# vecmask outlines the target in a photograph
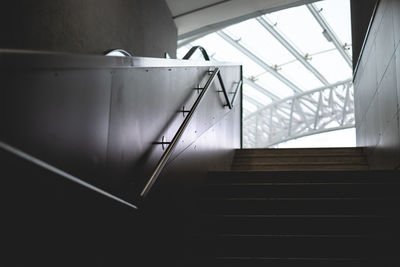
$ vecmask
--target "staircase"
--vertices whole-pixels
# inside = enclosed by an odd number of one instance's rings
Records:
[[[368,165],[362,148],[307,148],[303,149],[247,149],[237,150],[232,168],[232,170],[240,170],[285,171],[315,171],[348,170],[368,170]]]
[[[399,246],[398,240],[400,176],[396,171],[368,171],[368,166],[361,148],[329,148],[327,149],[249,149],[237,151],[231,171],[209,173],[208,181],[200,194],[197,214],[193,216],[193,221],[186,233],[193,246],[187,246],[185,266],[251,267],[256,266],[282,267],[291,266],[323,267],[338,266],[400,266],[400,261],[394,256],[398,254]]]

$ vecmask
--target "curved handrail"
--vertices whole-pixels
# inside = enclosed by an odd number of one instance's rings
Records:
[[[201,46],[193,46],[182,59],[187,60],[198,50],[200,50],[203,56],[206,61],[210,61],[210,58],[206,50]],[[219,71],[218,75],[218,79],[221,86],[224,97],[227,103],[227,105],[231,110],[233,107],[233,103],[229,99],[228,94],[221,75]]]
[[[132,57],[132,55],[128,52],[126,50],[120,49],[110,49],[112,50],[108,50],[104,52],[104,55],[107,56],[117,56],[128,57]]]
[[[163,169],[175,148],[180,138],[184,132],[192,117],[198,106],[203,99],[203,97],[207,92],[213,82],[215,78],[220,72],[219,68],[216,68],[212,73],[206,84],[198,97],[192,107],[190,111],[186,117],[175,135],[165,151],[156,166],[156,167],[141,193],[140,194],[141,197],[145,197],[148,193],[158,177]]]
[[[206,61],[210,61],[209,55],[208,54],[206,50],[201,46],[193,46],[186,54],[183,58],[185,60],[190,59],[191,56],[198,50],[200,50],[203,56]]]

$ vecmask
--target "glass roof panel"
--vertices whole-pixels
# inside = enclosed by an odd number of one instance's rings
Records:
[[[347,0],[328,0],[324,1],[316,2],[315,4],[318,8],[322,9],[320,12],[327,21],[332,29],[343,43],[351,44],[352,40],[351,33],[351,28],[348,23],[351,21],[350,6],[350,2]]]
[[[319,87],[323,86],[323,83],[319,80],[299,62],[297,61],[292,63],[282,66],[280,71],[282,75],[283,75],[290,80],[300,87],[305,90],[310,90]]]
[[[287,38],[297,48],[304,53],[311,54],[334,47],[334,45],[326,39],[322,33],[322,29],[310,12],[306,6],[301,6],[292,8],[272,13],[265,15],[269,20],[276,24],[276,26]]]
[[[270,103],[271,103],[271,99],[261,92],[254,88],[249,85],[245,84],[244,85],[244,89],[243,89],[246,96],[248,96],[252,98],[264,106]]]
[[[288,117],[285,121],[290,121],[290,115],[299,125],[294,128],[293,133],[300,133],[308,127],[301,124],[304,119],[304,114],[297,109],[302,109],[307,116],[313,116],[313,112],[318,112],[320,100],[323,106],[326,102],[321,91],[305,96],[296,96],[296,92],[285,84],[282,80],[286,79],[299,88],[306,91],[323,87],[326,82],[332,84],[352,78],[352,69],[341,55],[328,35],[323,35],[323,29],[306,5],[267,14],[260,17],[268,24],[262,25],[257,18],[251,19],[223,29],[224,33],[237,42],[240,46],[230,43],[220,36],[221,32],[212,33],[178,50],[178,57],[182,58],[193,45],[201,45],[207,50],[212,60],[238,62],[243,64],[243,76],[254,82],[256,86],[245,80],[243,88],[243,117],[252,116],[246,123],[243,140],[247,140],[249,135],[258,127],[260,136],[265,139],[268,135],[268,129],[261,129],[254,118],[262,117],[265,112],[254,113],[265,106],[287,97],[293,97],[302,101],[293,113],[289,112],[290,107],[277,108],[281,104],[273,105],[277,115],[271,119],[275,122],[275,127],[287,127],[281,117]],[[326,0],[313,3],[330,27],[351,54],[350,0]],[[326,113],[318,120],[318,125],[325,127],[340,127],[340,119],[328,117],[330,112]],[[275,69],[282,79],[270,73],[268,69],[256,63],[258,60]],[[255,56],[249,57],[241,52],[242,47]],[[273,35],[274,30],[285,40]],[[271,99],[269,93],[275,95],[278,99]],[[336,99],[336,106],[341,105],[340,99]],[[202,59],[200,52],[195,58]],[[288,105],[294,100],[288,99]],[[270,92],[265,94],[264,90]],[[347,97],[341,94],[342,98]]]
[[[257,107],[245,99],[244,98],[243,104],[243,108],[249,112],[255,112],[257,109]]]
[[[330,83],[334,83],[340,81],[348,79],[352,77],[352,70],[347,64],[343,58],[337,50],[331,50],[331,51],[314,55],[310,61],[310,63],[320,71],[326,78]]]
[[[237,24],[227,28],[227,31],[238,38],[240,38],[242,44],[246,46],[250,50],[271,65],[278,65],[295,59],[293,55],[278,41],[265,29],[260,24],[256,19],[252,19],[241,23]]]
[[[283,98],[288,96],[293,95],[293,90],[292,90],[276,78],[271,74],[270,73],[266,73],[263,75],[258,77],[256,81],[256,83],[267,89],[267,90],[276,95],[279,97]]]
[[[219,36],[217,34],[213,33],[195,41],[190,44],[193,46],[199,45],[205,47],[208,53],[212,60],[221,61],[225,61],[242,63],[245,67],[243,70],[243,74],[246,76],[250,76],[255,74],[253,73],[259,73],[265,70],[257,64],[242,53],[233,47],[223,39]],[[184,54],[189,50],[185,48],[186,52]],[[223,49],[220,48],[223,47]]]

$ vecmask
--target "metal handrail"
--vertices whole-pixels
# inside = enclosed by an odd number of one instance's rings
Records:
[[[200,50],[203,56],[206,61],[210,61],[210,58],[206,50],[201,46],[193,46],[187,53],[183,58],[185,60],[190,59],[193,54],[198,50]],[[228,107],[231,109],[233,108],[233,103],[229,99],[227,91],[225,86],[220,72],[218,74],[218,79],[222,89],[222,91]],[[237,87],[237,91],[239,88],[241,87]],[[235,94],[236,96],[236,91]]]
[[[162,171],[175,148],[180,138],[184,132],[192,117],[198,106],[207,92],[209,88],[214,81],[217,76],[227,104],[225,105],[232,109],[235,100],[238,92],[242,85],[242,79],[237,84],[236,90],[233,94],[232,100],[230,101],[222,78],[221,73],[219,68],[215,68],[212,72],[210,77],[207,81],[202,91],[196,100],[191,109],[173,138],[172,141],[167,143],[169,144],[167,148],[158,162],[152,174],[140,194],[141,197],[145,197],[148,193]],[[189,59],[197,50],[200,50],[203,56],[206,61],[210,61],[210,58],[207,52],[203,47],[199,46],[193,46],[183,58],[185,60]],[[166,144],[164,141],[160,144]]]
[[[193,46],[187,53],[183,58],[185,60],[190,59],[193,54],[198,50],[200,50],[203,56],[206,61],[210,61],[209,55],[208,54],[206,50],[201,46]]]
[[[151,176],[147,182],[144,188],[140,194],[141,197],[145,197],[148,193],[158,177],[165,166],[167,162],[175,148],[180,138],[184,132],[198,106],[203,99],[204,96],[207,92],[211,85],[214,81],[216,77],[220,72],[220,68],[216,68],[211,74],[200,94],[196,100],[188,114],[185,118],[183,122],[175,135],[165,151],[156,166]]]
[[[238,92],[242,85],[243,81],[241,79],[237,84],[237,86],[234,93],[232,98],[231,101],[231,105],[234,106],[234,103],[236,99],[237,95]]]

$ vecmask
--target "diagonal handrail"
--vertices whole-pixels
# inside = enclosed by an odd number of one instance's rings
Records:
[[[210,61],[210,58],[206,50],[201,46],[193,46],[182,59],[186,60],[190,59],[193,54],[198,50],[200,50],[203,56],[206,61]],[[230,109],[234,108],[233,107],[234,98],[232,99],[233,101],[230,101],[228,95],[227,91],[220,72],[218,74],[218,79],[222,89],[223,94],[229,108]],[[239,88],[241,87],[237,87],[237,91]],[[235,94],[236,96],[236,91]]]
[[[196,100],[191,109],[173,138],[168,144],[169,144],[167,148],[158,162],[152,174],[148,180],[140,194],[141,197],[145,197],[149,192],[160,174],[171,156],[176,146],[190,121],[198,106],[207,92],[209,88],[214,81],[217,76],[227,104],[225,105],[232,109],[238,92],[242,85],[242,79],[238,82],[234,93],[233,94],[232,100],[229,100],[228,94],[222,78],[221,73],[219,68],[216,68],[212,71],[210,71],[211,75],[207,81],[202,91]],[[210,58],[207,52],[203,47],[199,46],[193,46],[183,58],[185,60],[189,59],[197,50],[200,50],[203,56],[206,61],[210,61]],[[164,140],[161,144],[165,144]]]
[[[141,197],[145,197],[148,193],[162,171],[175,148],[190,121],[198,106],[202,101],[204,96],[217,76],[220,72],[220,68],[216,68],[211,74],[200,94],[193,105],[191,109],[173,138],[165,151],[156,166],[155,169],[146,184],[144,188],[140,194]]]

